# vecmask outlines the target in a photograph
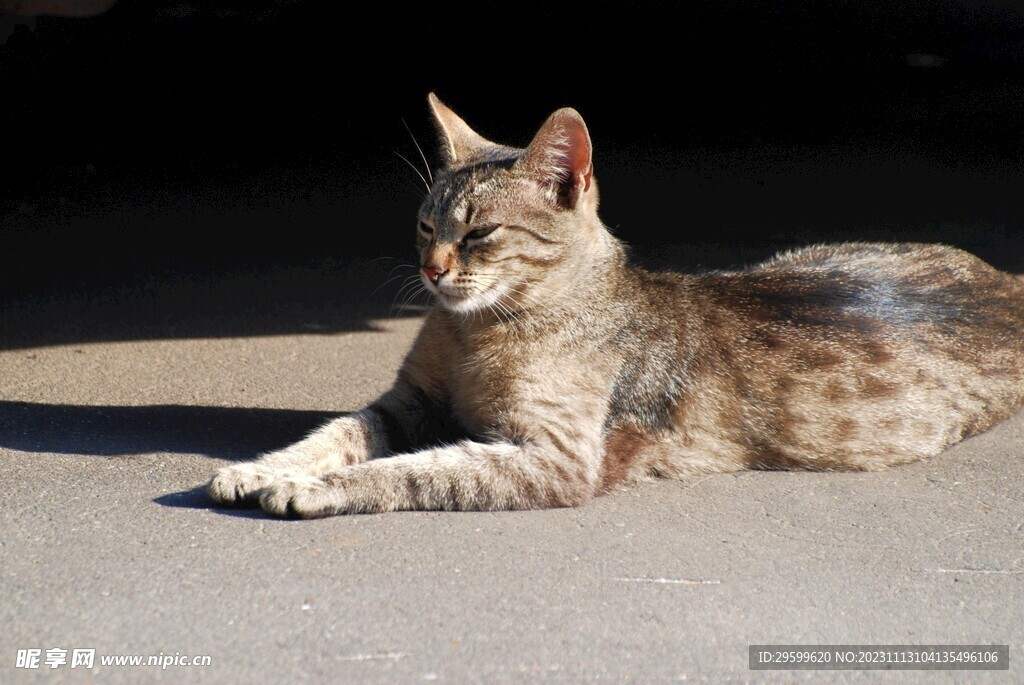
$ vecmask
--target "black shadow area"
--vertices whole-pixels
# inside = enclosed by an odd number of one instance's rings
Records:
[[[68,454],[105,457],[155,453],[199,454],[224,459],[245,460],[292,443],[337,414],[327,412],[273,409],[169,405],[151,405],[135,407],[113,406],[91,406],[0,401],[0,447],[28,452]]]
[[[0,302],[0,351],[41,346],[147,339],[241,337],[269,335],[322,334],[376,329],[378,319],[421,314],[427,301],[414,264],[393,258],[335,257],[214,268],[180,267],[156,269],[151,273],[113,273],[33,288],[7,287]]]
[[[643,264],[678,268],[727,266],[807,243],[858,240],[950,242],[1007,269],[1024,270],[1024,14],[1012,0],[946,0],[834,2],[511,2],[387,3],[345,3],[308,0],[122,1],[96,17],[0,15],[0,151],[0,349],[101,341],[331,332],[366,328],[407,296],[400,268],[392,285],[374,294],[400,262],[415,264],[416,210],[441,159],[425,95],[434,90],[480,134],[503,145],[526,146],[548,114],[565,105],[577,108],[588,122],[603,219],[623,241],[647,250]],[[469,57],[434,48],[453,35],[472,37]],[[28,14],[74,3],[4,2]],[[560,69],[564,46],[585,57],[586,68]],[[372,257],[396,257],[378,269]]]

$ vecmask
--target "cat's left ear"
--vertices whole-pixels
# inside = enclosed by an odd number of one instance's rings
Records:
[[[559,205],[569,209],[575,208],[581,196],[590,189],[593,170],[592,159],[592,145],[586,125],[581,115],[573,108],[562,108],[553,113],[542,126],[516,165],[536,180]]]

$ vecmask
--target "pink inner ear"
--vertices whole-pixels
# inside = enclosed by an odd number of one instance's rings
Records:
[[[544,187],[558,195],[560,203],[573,207],[582,193],[590,189],[592,176],[591,149],[590,141],[586,126],[577,112],[567,108],[553,113],[542,127],[517,163],[523,169],[529,173]]]
[[[568,138],[567,162],[571,171],[571,178],[580,180],[584,191],[589,190],[592,170],[588,137],[586,131],[578,125],[570,124],[566,126]]]

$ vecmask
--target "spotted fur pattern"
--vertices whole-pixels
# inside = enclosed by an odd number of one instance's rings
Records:
[[[963,252],[946,246],[915,244],[848,244],[802,248],[745,270],[687,275],[648,272],[629,266],[622,246],[600,222],[587,126],[573,109],[555,112],[525,150],[490,143],[431,95],[445,163],[419,213],[417,239],[425,286],[437,299],[390,391],[366,409],[331,422],[306,439],[284,450],[221,470],[208,486],[214,501],[227,504],[256,500],[270,513],[305,517],[412,509],[493,510],[575,506],[624,484],[651,478],[756,469],[872,470],[927,457],[1013,414],[1024,400],[1024,284]]]

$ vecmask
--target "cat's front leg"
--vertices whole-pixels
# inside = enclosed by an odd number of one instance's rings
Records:
[[[276,515],[312,518],[349,513],[370,513],[401,510],[501,510],[548,508],[580,505],[595,495],[599,469],[600,438],[573,440],[560,435],[523,444],[507,442],[485,443],[466,441],[454,445],[371,461],[315,477],[305,476],[276,480],[260,493],[260,504],[267,511]]]
[[[333,420],[300,441],[284,449],[267,454],[253,461],[221,468],[206,487],[210,496],[218,504],[234,504],[255,500],[261,490],[276,481],[285,478],[313,477],[383,455],[388,448],[388,443],[384,417],[379,411],[372,408]]]

